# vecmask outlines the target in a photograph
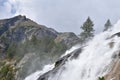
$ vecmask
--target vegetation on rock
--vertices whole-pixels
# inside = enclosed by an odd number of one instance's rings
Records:
[[[9,61],[5,62],[0,62],[1,63],[0,70],[0,80],[15,80],[15,74],[17,70],[13,64],[10,64],[8,63]]]
[[[98,80],[105,80],[105,78],[103,77],[99,77]]]

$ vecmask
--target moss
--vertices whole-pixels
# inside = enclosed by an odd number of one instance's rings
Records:
[[[6,35],[2,35],[0,38],[0,40],[6,44],[8,44],[10,42],[8,38],[6,37],[4,36]]]
[[[103,77],[99,77],[98,80],[105,80],[105,78]]]
[[[59,52],[62,51],[62,52],[66,50],[67,49],[66,45],[59,43],[57,43],[56,46],[57,47]]]
[[[55,46],[55,43],[53,39],[48,37],[49,38],[44,38],[42,41],[42,46],[43,44],[45,48],[45,52],[51,52],[52,48],[56,47]]]
[[[43,52],[49,53],[52,52],[59,52],[64,50],[65,48],[66,50],[65,45],[59,43],[55,43],[54,39],[50,37],[46,37],[41,39],[37,39],[36,36],[33,36],[31,40],[27,41],[26,45],[27,43],[26,47],[30,49],[31,50],[33,50],[30,52],[37,52],[35,51],[40,52],[38,51]]]
[[[59,60],[55,63],[55,67],[57,67],[62,64],[63,60],[61,60],[63,59]]]
[[[45,37],[41,39],[37,39],[36,36],[32,36],[31,40],[27,40],[23,43],[19,43],[15,44],[11,43],[11,45],[9,45],[6,51],[7,57],[9,59],[13,59],[14,58],[18,60],[19,60],[27,53],[35,53],[40,54],[40,57],[44,56],[57,57],[61,55],[63,53],[65,53],[63,52],[67,49],[65,45],[60,43],[55,43],[54,39],[50,37]],[[47,54],[42,54],[42,52],[49,53]]]
[[[11,44],[7,49],[6,54],[7,52],[7,58],[12,59],[16,53],[17,45],[18,44]]]

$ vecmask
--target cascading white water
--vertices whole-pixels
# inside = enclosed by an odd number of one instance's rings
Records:
[[[118,32],[120,32],[120,21],[114,26],[113,27],[113,28],[100,34],[95,36],[92,41],[89,42],[85,48],[84,46],[84,48],[78,59],[73,60],[69,61],[64,65],[65,67],[65,68],[63,71],[62,69],[60,70],[59,71],[54,77],[49,77],[49,80],[98,80],[98,77],[103,76],[110,71],[111,63],[113,59],[112,57],[115,52],[119,52],[118,51],[120,48],[120,38],[116,36],[114,38],[110,38],[112,35]],[[111,47],[111,42],[114,42],[114,45],[112,46]]]
[[[109,72],[111,68],[111,63],[113,59],[112,57],[120,48],[120,37],[114,36],[116,37],[110,38],[113,34],[114,34],[118,32],[120,32],[120,21],[118,21],[118,23],[114,25],[112,29],[109,29],[109,30],[99,34],[100,35],[96,35],[88,44],[87,42],[87,46],[83,48],[83,50],[80,54],[78,58],[73,60],[69,60],[64,66],[65,67],[64,70],[61,68],[56,75],[52,76],[50,76],[48,80],[96,80],[99,78],[97,77],[103,76]],[[115,44],[112,44],[112,46],[111,46],[111,42]],[[76,48],[75,48],[73,49],[78,49]]]

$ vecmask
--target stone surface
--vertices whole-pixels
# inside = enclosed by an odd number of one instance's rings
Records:
[[[69,48],[76,44],[80,44],[80,40],[74,33],[70,32],[67,32],[59,34],[56,38],[55,41],[57,44],[58,42],[62,44],[66,44],[68,48]]]

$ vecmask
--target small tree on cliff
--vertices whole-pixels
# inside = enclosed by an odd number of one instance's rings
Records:
[[[90,18],[89,16],[86,21],[85,21],[81,27],[81,30],[82,28],[83,32],[81,32],[80,36],[82,41],[84,42],[88,40],[94,36],[94,31],[93,27],[94,25],[91,19]]]
[[[108,19],[104,26],[104,31],[105,31],[112,27],[111,21]]]

